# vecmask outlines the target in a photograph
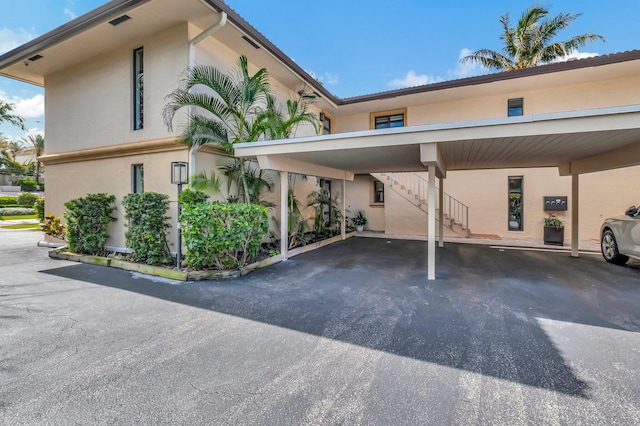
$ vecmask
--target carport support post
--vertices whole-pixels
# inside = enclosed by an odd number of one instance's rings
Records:
[[[428,280],[435,280],[435,253],[436,227],[435,229],[436,216],[435,207],[436,207],[435,184],[436,179],[435,172],[435,165],[430,165],[428,169],[428,246],[427,261],[428,273]]]
[[[281,221],[280,226],[281,236],[280,234],[281,242],[281,250],[282,260],[287,260],[288,256],[288,251],[287,253],[288,245],[288,172],[284,171],[280,171],[280,185],[281,197],[280,201],[281,211]]]
[[[439,223],[439,246],[440,248],[444,247],[444,241],[443,237],[444,229],[444,214],[443,203],[444,199],[443,182],[444,181],[443,177],[440,177],[439,180],[438,203],[439,211],[438,217]]]
[[[579,257],[579,174],[572,174],[572,189],[571,212],[571,257]]]
[[[342,180],[342,202],[341,211],[342,215],[341,222],[341,239],[344,240],[346,239],[346,177],[345,175],[345,179]]]

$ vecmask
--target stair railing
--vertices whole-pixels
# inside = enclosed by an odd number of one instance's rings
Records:
[[[469,207],[457,199],[446,192],[443,192],[444,197],[443,202],[444,206],[439,206],[439,197],[436,196],[436,208],[444,209],[443,214],[447,216],[450,222],[449,226],[456,222],[464,226],[467,239],[469,236]],[[423,200],[428,200],[428,180],[415,173],[408,172],[406,173],[388,173],[390,180],[390,187],[394,187],[394,176],[400,184],[405,186],[406,189],[417,195],[416,205],[421,206]],[[436,191],[440,188],[436,182],[436,184]]]

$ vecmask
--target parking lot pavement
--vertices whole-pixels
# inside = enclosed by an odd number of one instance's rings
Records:
[[[635,263],[623,268],[604,263],[598,255],[573,259],[563,253],[491,249],[485,246],[450,244],[438,250],[438,280],[426,282],[425,242],[353,238],[252,273],[236,281],[188,283],[159,280],[118,270],[48,259],[46,249],[35,247],[40,233],[14,232],[0,235],[0,424],[258,424],[289,425],[312,424],[461,424],[640,424],[640,267]]]

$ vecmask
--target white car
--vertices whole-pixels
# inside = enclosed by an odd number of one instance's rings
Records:
[[[620,265],[624,264],[628,261],[630,257],[640,259],[640,207],[631,206],[626,212],[624,216],[619,216],[606,219],[601,228],[600,236],[601,244],[601,250],[604,258],[608,262]]]

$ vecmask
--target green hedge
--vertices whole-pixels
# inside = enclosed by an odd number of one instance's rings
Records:
[[[268,218],[267,209],[263,206],[251,204],[227,203],[200,204],[184,204],[181,218],[186,258],[189,266],[198,269],[215,268],[223,270],[237,269],[245,265],[249,257],[258,253],[261,247],[263,237],[268,233]]]
[[[104,246],[108,238],[107,229],[109,223],[116,220],[111,214],[115,208],[112,204],[116,201],[114,196],[102,193],[98,194],[88,194],[86,197],[74,199],[64,204],[67,209],[63,216],[67,219],[67,230],[66,237],[70,251],[79,254],[100,255],[104,255]]]
[[[26,192],[21,194],[17,197],[17,203],[20,205],[29,207],[33,207],[35,202],[41,198],[37,195]]]
[[[45,201],[44,197],[39,197],[34,203],[33,205],[34,211],[41,223],[44,220],[45,216]]]
[[[0,206],[6,206],[17,205],[18,201],[17,196],[0,196]]]
[[[7,208],[0,208],[0,216],[23,216],[34,215],[35,213],[33,208],[17,207],[11,207]]]
[[[132,259],[136,262],[142,262],[148,264],[167,264],[172,262],[171,256],[167,240],[166,232],[170,227],[167,214],[169,207],[168,195],[150,192],[130,193],[123,199],[122,203],[125,209],[125,218],[129,220],[128,229],[125,234],[127,247],[133,250]]]

